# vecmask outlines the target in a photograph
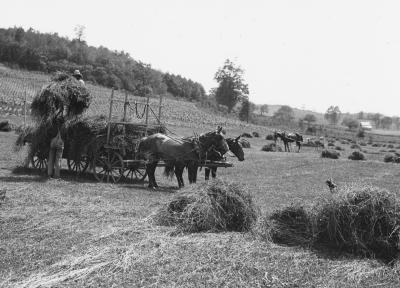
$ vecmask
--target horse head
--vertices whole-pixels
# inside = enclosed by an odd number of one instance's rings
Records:
[[[235,139],[229,138],[226,139],[229,147],[229,150],[237,157],[239,161],[244,161],[244,152],[242,146],[239,141],[239,140],[241,136],[236,137]]]
[[[208,132],[200,135],[199,140],[200,143],[203,150],[204,151],[208,150],[209,148],[213,147],[219,152],[223,155],[224,154],[229,150],[229,148],[224,136],[222,133],[222,127],[218,126],[217,130],[215,131]]]

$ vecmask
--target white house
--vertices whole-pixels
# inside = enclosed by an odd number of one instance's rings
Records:
[[[362,128],[364,130],[372,130],[372,126],[370,122],[371,121],[360,121],[360,128]]]

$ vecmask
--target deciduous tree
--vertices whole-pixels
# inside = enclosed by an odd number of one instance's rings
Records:
[[[232,108],[246,95],[249,94],[248,85],[244,83],[243,74],[244,72],[241,67],[238,66],[228,59],[227,59],[222,67],[216,72],[215,76],[215,80],[218,82],[219,86],[217,87],[215,95],[217,103],[224,105],[228,107],[228,111],[231,112]]]

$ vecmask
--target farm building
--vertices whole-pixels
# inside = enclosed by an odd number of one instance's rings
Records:
[[[371,121],[360,121],[360,128],[364,129],[365,130],[372,130],[372,126],[370,122]]]

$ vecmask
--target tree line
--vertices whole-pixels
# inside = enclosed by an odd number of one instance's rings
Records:
[[[129,90],[136,95],[142,96],[149,92],[149,87],[154,94],[170,94],[175,97],[183,98],[190,100],[200,101],[206,97],[206,92],[201,84],[181,76],[163,72],[153,69],[150,65],[134,59],[127,53],[123,51],[112,51],[102,46],[98,47],[89,46],[84,39],[84,26],[78,26],[75,31],[76,36],[73,40],[60,36],[56,33],[41,33],[31,28],[26,30],[19,27],[4,29],[0,27],[0,62],[10,66],[49,73],[58,71],[71,72],[77,69],[84,75],[85,80],[99,85]]]

